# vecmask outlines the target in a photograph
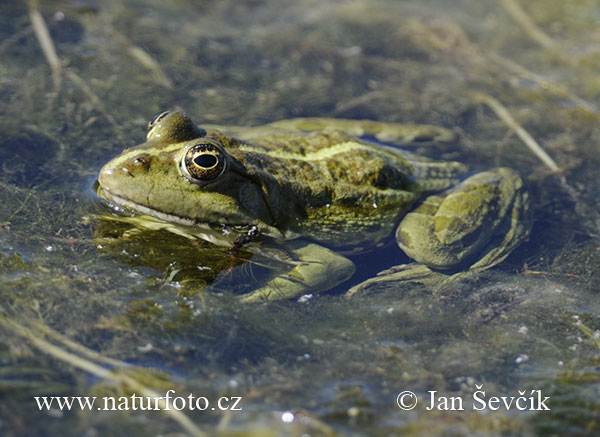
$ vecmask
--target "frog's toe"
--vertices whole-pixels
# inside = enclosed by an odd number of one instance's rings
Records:
[[[412,286],[420,286],[435,287],[446,283],[450,276],[432,270],[428,267],[421,264],[414,263],[404,265],[396,266],[378,273],[377,276],[366,280],[350,288],[345,295],[347,297],[367,295],[378,293],[395,292],[403,287]]]

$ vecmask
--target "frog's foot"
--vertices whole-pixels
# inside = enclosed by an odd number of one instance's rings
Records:
[[[251,292],[241,297],[241,301],[246,303],[253,302],[262,302],[294,298],[304,294],[317,293],[329,290],[347,280],[354,274],[355,266],[350,260],[320,245],[303,241],[295,240],[286,244],[286,249],[292,252],[296,260],[290,270],[270,280],[266,285]]]
[[[404,217],[396,232],[398,243],[405,253],[419,263],[407,266],[399,266],[382,272],[376,277],[356,286],[349,290],[348,295],[387,288],[396,288],[401,284],[419,283],[428,286],[438,286],[491,267],[501,262],[529,235],[531,220],[528,195],[518,174],[509,168],[498,168],[471,176],[456,187],[439,194],[430,196]]]
[[[531,217],[528,194],[519,175],[513,170],[506,168],[497,168],[492,170],[475,174],[457,186],[440,194],[427,197],[419,206],[405,216],[398,226],[396,237],[399,245],[407,255],[419,262],[435,269],[461,269],[482,270],[492,267],[506,258],[518,244],[528,237],[531,226]]]
[[[456,139],[455,133],[448,129],[433,125],[417,125],[380,122],[368,120],[361,120],[326,118],[295,118],[271,123],[266,126],[291,130],[308,131],[337,130],[358,137],[371,135],[381,142],[402,145],[414,143],[424,144],[435,143],[450,143]]]
[[[348,290],[345,296],[350,297],[357,295],[361,295],[385,292],[396,292],[399,287],[421,285],[428,287],[436,287],[446,283],[451,276],[438,272],[434,271],[422,264],[414,263],[396,266],[389,269],[379,272],[377,276],[366,280],[361,283],[354,286]]]
[[[461,271],[451,274],[444,273],[433,270],[422,264],[412,263],[393,267],[378,273],[376,277],[364,281],[354,286],[347,291],[346,297],[370,295],[378,293],[395,293],[404,287],[422,286],[433,292],[436,292],[446,287],[471,278],[474,276],[473,270]]]

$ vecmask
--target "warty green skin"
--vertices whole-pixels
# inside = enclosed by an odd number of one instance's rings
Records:
[[[368,134],[387,141],[399,143],[413,141],[447,141],[453,139],[450,132],[434,126],[410,126],[363,121],[324,119],[304,119],[286,120],[255,128],[198,128],[184,113],[168,112],[156,117],[150,124],[146,142],[124,151],[101,169],[99,176],[100,194],[113,202],[174,224],[193,228],[201,224],[255,227],[262,233],[300,254],[296,267],[245,297],[249,301],[290,297],[331,288],[352,275],[354,267],[349,260],[308,240],[332,247],[374,245],[398,227],[396,234],[399,245],[412,258],[431,267],[445,269],[461,265],[483,250],[482,260],[478,268],[488,268],[504,259],[528,234],[530,225],[527,194],[518,175],[510,169],[502,168],[477,174],[458,184],[467,169],[462,163],[431,161],[407,152],[370,143],[358,137]],[[216,151],[222,172],[209,180],[197,180],[187,169],[196,164],[183,158],[197,144],[207,144]],[[492,249],[500,252],[486,259]],[[487,249],[491,241],[500,246]]]

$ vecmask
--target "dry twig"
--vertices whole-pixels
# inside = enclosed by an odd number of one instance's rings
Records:
[[[56,52],[55,46],[49,32],[44,20],[38,8],[38,0],[31,0],[29,3],[29,15],[34,32],[46,59],[52,70],[53,78],[56,88],[60,88],[60,75],[62,68],[62,64]]]
[[[514,119],[505,106],[501,104],[498,100],[489,95],[478,92],[472,92],[471,95],[477,101],[485,104],[509,127],[513,130],[516,134],[539,159],[553,172],[560,172],[560,169],[553,159],[552,159],[532,136]]]
[[[144,396],[159,399],[159,403],[161,410],[184,428],[190,435],[202,437],[206,435],[187,416],[180,411],[172,408],[166,410],[166,404],[159,393],[149,388],[127,374],[120,370],[111,370],[53,344],[42,338],[41,339],[39,334],[20,324],[6,315],[0,316],[0,323],[11,330],[15,334],[26,339],[40,351],[55,358],[103,379],[111,381],[116,384],[123,385]],[[79,351],[86,349],[83,345],[78,345],[75,349]],[[92,356],[96,353],[90,350],[86,355]]]
[[[557,47],[557,43],[539,27],[537,26],[516,0],[501,0],[500,3],[517,23],[521,26],[527,35],[532,39],[545,48],[549,49],[553,49]]]

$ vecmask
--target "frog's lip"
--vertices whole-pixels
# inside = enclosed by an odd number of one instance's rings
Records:
[[[222,230],[226,228],[234,229],[248,227],[249,223],[242,223],[238,224],[230,223],[226,224],[222,223],[212,223],[185,218],[155,210],[122,197],[111,192],[106,188],[101,185],[98,180],[98,185],[96,188],[97,195],[120,207],[121,206],[128,208],[136,212],[150,216],[166,222],[188,227],[203,227]],[[293,232],[283,232],[274,227],[267,227],[260,230],[262,234],[278,239],[294,239],[300,237]]]
[[[222,230],[226,227],[232,229],[239,227],[245,227],[249,225],[245,223],[239,224],[226,224],[228,225],[207,222],[190,219],[185,218],[149,208],[110,192],[109,190],[99,185],[97,188],[97,193],[99,196],[120,207],[125,207],[142,214],[150,216],[169,223],[189,227],[199,227],[207,229]],[[282,236],[277,233],[278,238]],[[267,234],[271,235],[268,231]]]
[[[188,226],[193,226],[197,224],[197,221],[166,213],[144,206],[115,194],[103,187],[99,185],[97,192],[98,195],[119,206],[123,206],[131,209],[137,212],[168,222]]]

